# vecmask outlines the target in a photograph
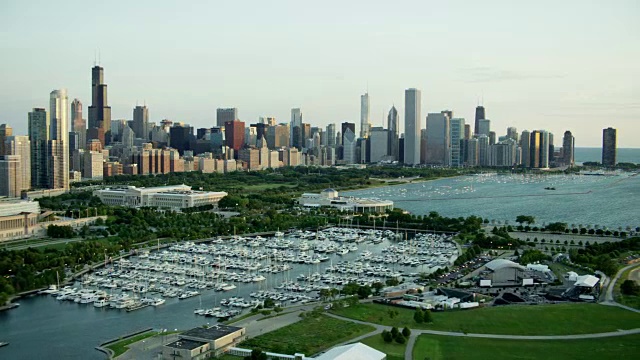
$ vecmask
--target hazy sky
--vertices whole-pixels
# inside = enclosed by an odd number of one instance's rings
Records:
[[[602,127],[618,128],[618,147],[640,147],[640,1],[314,1],[25,1],[1,0],[0,11],[0,123],[9,123],[17,133],[27,133],[27,112],[34,107],[48,107],[48,93],[55,88],[67,88],[71,100],[77,96],[85,105],[85,118],[90,101],[90,78],[96,50],[100,51],[113,117],[131,119],[133,106],[147,102],[152,122],[167,118],[200,127],[213,126],[217,107],[238,107],[240,119],[251,124],[260,116],[273,115],[280,122],[289,122],[291,107],[302,107],[304,121],[323,126],[344,121],[356,122],[359,130],[360,95],[369,89],[372,124],[379,127],[393,103],[403,118],[404,90],[413,86],[422,90],[422,127],[427,113],[449,109],[472,124],[477,103],[481,97],[493,130],[501,136],[509,125],[519,129],[546,129],[554,133],[557,146],[564,131],[570,129],[576,138],[576,146],[601,146]]]

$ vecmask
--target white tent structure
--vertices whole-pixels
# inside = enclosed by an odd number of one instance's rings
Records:
[[[600,279],[592,275],[583,275],[577,277],[576,282],[573,286],[580,287],[585,287],[592,288],[597,285]]]
[[[386,360],[386,354],[379,351],[359,342],[357,343],[335,347],[313,359],[320,360]]]

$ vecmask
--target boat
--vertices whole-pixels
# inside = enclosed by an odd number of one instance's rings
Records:
[[[3,347],[9,345],[9,343],[7,342],[0,342],[0,347]]]
[[[156,298],[149,304],[153,306],[158,306],[163,304],[165,303],[165,299],[161,298]]]
[[[101,308],[99,307],[104,307],[109,305],[109,303],[106,299],[102,298],[102,299],[97,300],[93,302],[93,306],[96,307]]]

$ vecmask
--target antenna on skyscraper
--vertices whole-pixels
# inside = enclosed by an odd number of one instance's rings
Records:
[[[98,65],[100,65],[100,50],[98,50]]]
[[[97,50],[94,50],[94,66],[98,65],[97,64]]]

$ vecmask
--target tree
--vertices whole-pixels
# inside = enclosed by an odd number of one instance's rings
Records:
[[[399,332],[398,328],[396,327],[392,327],[391,331],[391,335],[395,338]]]
[[[406,340],[402,333],[399,333],[394,336],[394,340],[399,344],[403,344],[407,341]]]
[[[386,343],[390,343],[393,341],[393,337],[391,333],[388,331],[387,330],[383,330],[382,334],[381,334],[383,339]]]
[[[529,225],[533,223],[535,223],[535,219],[533,216],[519,215],[516,218],[516,222],[520,224],[524,223],[528,223],[526,224]]]
[[[423,312],[423,322],[426,323],[430,323],[433,321],[431,311],[428,309]]]
[[[384,287],[384,286],[385,285],[378,281],[372,284],[372,288],[375,294],[378,295],[379,295],[381,291]]]
[[[635,281],[628,279],[622,283],[621,287],[621,291],[624,295],[628,295],[635,296],[640,295],[640,285],[638,285]]]
[[[415,312],[413,317],[415,322],[419,324],[424,322],[424,314],[421,308],[416,308]]]
[[[404,327],[402,331],[402,333],[407,339],[411,334],[411,332],[409,328],[408,327]]]

